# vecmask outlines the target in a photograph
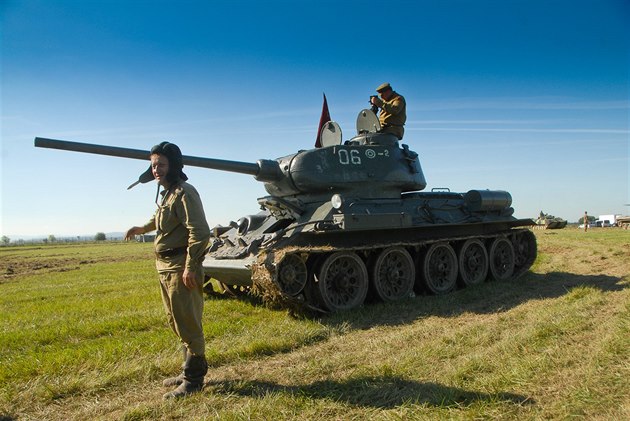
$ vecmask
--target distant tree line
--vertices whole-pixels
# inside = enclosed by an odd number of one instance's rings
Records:
[[[101,241],[106,241],[107,239],[106,234],[102,232],[98,232],[92,237],[87,237],[83,236],[58,238],[54,235],[51,234],[44,238],[32,239],[28,240],[20,239],[13,241],[8,236],[4,235],[0,238],[0,245],[4,246],[30,244],[40,244],[65,243],[78,242]],[[112,242],[114,239],[110,239]]]
[[[589,226],[590,225],[595,224],[595,223],[597,219],[595,216],[588,215],[587,218]],[[583,224],[584,222],[584,217],[580,217],[578,221],[578,224]]]

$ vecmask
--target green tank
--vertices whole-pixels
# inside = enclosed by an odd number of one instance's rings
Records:
[[[538,218],[535,221],[537,228],[544,229],[560,229],[565,228],[567,224],[567,220],[563,219],[559,217],[555,217],[554,215],[547,214],[541,211]]]
[[[445,190],[423,192],[427,184],[417,154],[389,134],[378,133],[378,121],[371,110],[362,110],[357,119],[357,135],[342,143],[340,127],[331,121],[322,130],[323,147],[305,150],[273,160],[262,160],[252,163],[184,156],[184,164],[252,175],[263,184],[268,195],[258,199],[260,211],[213,229],[213,235],[204,264],[205,274],[231,293],[252,292],[270,303],[329,312],[348,310],[363,304],[367,298],[389,301],[401,300],[419,293],[445,294],[456,288],[482,283],[489,278],[502,281],[516,278],[527,271],[536,258],[537,247],[535,237],[528,227],[536,224],[530,219],[518,219],[513,216],[512,199],[507,191],[476,189],[461,193]],[[148,152],[127,149],[35,138],[35,146],[144,159],[148,159]]]

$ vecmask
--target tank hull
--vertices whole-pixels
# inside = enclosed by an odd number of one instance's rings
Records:
[[[258,214],[259,225],[240,229],[237,225],[216,238],[204,262],[206,275],[227,286],[246,286],[267,301],[285,306],[313,309],[324,312],[332,312],[350,309],[362,304],[366,298],[373,297],[387,301],[402,299],[414,294],[427,292],[439,294],[491,278],[514,279],[526,272],[536,258],[536,241],[527,227],[534,225],[532,219],[517,219],[512,216],[511,198],[507,192],[471,191],[467,193],[405,193],[398,199],[346,199],[343,205],[336,209],[330,202],[313,203],[302,207],[307,210],[294,219],[278,219],[271,213]],[[258,201],[267,204],[268,197]]]
[[[537,227],[539,227],[543,229],[561,229],[566,227],[567,223],[567,221],[558,219],[554,220],[548,219],[544,219],[542,220],[537,220],[536,223]]]
[[[277,248],[278,251],[285,247],[293,252],[325,253],[334,250],[365,250],[376,249],[393,246],[423,246],[440,241],[460,241],[472,238],[482,238],[487,239],[502,235],[512,235],[518,231],[511,228],[532,225],[530,219],[523,219],[508,222],[488,223],[478,223],[451,225],[438,225],[380,232],[367,232],[315,234],[305,234]],[[241,258],[232,259],[224,257],[217,258],[215,254],[209,253],[206,257],[203,264],[205,272],[208,276],[228,285],[253,286],[252,269],[257,260],[257,254],[249,254]],[[376,243],[366,246],[366,235],[379,235]]]

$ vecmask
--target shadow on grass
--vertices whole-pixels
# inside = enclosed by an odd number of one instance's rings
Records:
[[[324,324],[331,326],[343,325],[350,328],[363,329],[378,326],[391,326],[402,325],[428,316],[455,317],[464,313],[489,314],[507,311],[531,300],[559,298],[577,287],[588,287],[605,292],[620,291],[630,287],[624,278],[605,275],[582,275],[563,272],[553,272],[542,274],[527,272],[516,280],[508,281],[488,281],[479,285],[459,289],[448,294],[439,296],[419,294],[412,298],[389,303],[376,302],[368,300],[364,306],[349,311],[332,314],[323,314],[319,312],[301,309],[297,311],[291,308],[285,308],[289,313],[298,318],[318,319]],[[214,294],[213,299],[239,299],[253,306],[264,305],[259,298],[243,293],[238,294]]]
[[[333,325],[343,323],[353,328],[360,329],[386,325],[394,326],[408,323],[427,316],[454,317],[465,313],[488,314],[507,311],[531,300],[559,298],[577,287],[588,287],[605,292],[620,291],[630,287],[622,278],[603,275],[582,275],[560,272],[537,274],[528,272],[516,280],[503,282],[491,281],[479,285],[458,290],[442,296],[423,295],[393,303],[371,303],[361,308],[348,312],[331,315],[322,319],[323,323]]]
[[[428,405],[437,407],[468,406],[478,403],[495,403],[504,402],[517,405],[534,404],[533,399],[522,395],[499,392],[494,394],[464,390],[459,388],[446,386],[434,383],[425,383],[388,376],[382,377],[362,377],[340,382],[329,380],[315,382],[307,385],[287,386],[265,381],[231,381],[211,382],[206,384],[206,388],[211,388],[213,393],[227,393],[256,398],[263,398],[270,394],[285,394],[314,399],[327,399],[344,402],[355,406],[387,409],[406,404]]]

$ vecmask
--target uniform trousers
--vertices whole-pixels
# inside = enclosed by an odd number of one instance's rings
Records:
[[[205,340],[202,325],[202,317],[204,301],[203,298],[203,270],[199,270],[195,272],[197,280],[196,287],[191,290],[188,289],[183,282],[183,272],[160,272],[159,276],[161,288],[161,294],[169,325],[187,349],[192,355],[199,356],[205,355]]]

